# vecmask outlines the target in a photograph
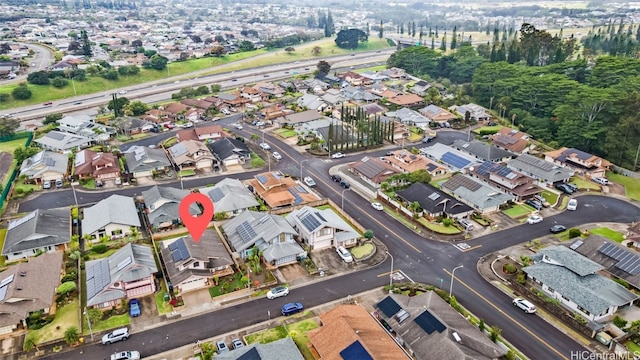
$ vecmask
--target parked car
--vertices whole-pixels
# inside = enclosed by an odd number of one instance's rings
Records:
[[[231,113],[228,109],[224,108],[220,109],[221,112],[226,115],[230,115]]]
[[[265,143],[260,143],[259,146],[264,150],[270,150],[271,148],[269,144]]]
[[[305,177],[303,180],[306,185],[312,188],[316,186],[316,182],[310,177]]]
[[[541,216],[537,215],[532,215],[527,219],[527,223],[530,224],[534,224],[539,223],[543,221],[543,219]]]
[[[49,180],[45,180],[47,181],[44,181],[43,185],[43,189],[50,189],[51,187],[51,181]]]
[[[266,123],[262,121],[259,121],[255,123],[255,126],[260,127],[266,126]]]
[[[543,207],[543,206],[539,201],[532,199],[527,199],[525,202],[525,204],[530,206],[537,210],[541,210]]]
[[[387,156],[393,156],[393,151],[388,151],[384,154]]]
[[[282,159],[282,155],[277,152],[273,152],[273,156],[277,161],[278,159],[278,161]]]
[[[221,340],[216,342],[216,349],[218,353],[218,354],[229,351],[229,349],[224,341]]]
[[[287,287],[283,286],[280,286],[273,288],[267,293],[266,297],[269,299],[274,299],[280,297],[286,296],[289,294],[289,290]]]
[[[342,180],[341,176],[336,174],[332,175],[331,174],[331,179],[336,182],[341,182]]]
[[[591,180],[601,185],[608,185],[609,183],[608,179],[600,177],[595,177],[591,179]]]
[[[345,157],[345,154],[341,152],[337,152],[331,155],[332,160],[333,159],[337,159]]]
[[[61,179],[57,179],[56,181],[55,179],[55,184],[57,188],[59,188],[63,187],[64,184],[62,180]]]
[[[573,192],[577,192],[579,189],[579,188],[576,184],[570,183],[565,183],[564,185],[570,188]]]
[[[538,194],[533,197],[538,201],[545,207],[549,207],[550,205],[548,201],[542,196]]]
[[[120,351],[122,352],[117,352],[111,355],[110,359],[113,360],[137,360],[141,359],[141,354],[137,351]]]
[[[515,298],[513,301],[513,305],[516,306],[524,311],[525,313],[532,314],[536,312],[536,308],[532,303],[525,299],[519,298]]]
[[[109,333],[104,335],[101,340],[102,340],[102,344],[108,345],[109,344],[119,341],[126,340],[128,339],[130,335],[129,330],[128,328],[119,328]]]
[[[422,139],[422,143],[427,143],[432,141],[433,139],[433,138],[426,136]]]
[[[344,262],[349,263],[353,262],[353,258],[351,254],[347,249],[342,246],[339,246],[336,250],[336,251],[340,257]]]
[[[303,310],[304,308],[302,304],[298,302],[299,303],[288,303],[284,305],[283,306],[281,310],[282,315],[287,316],[297,313]]]
[[[561,191],[568,195],[569,195],[573,194],[573,190],[562,183],[558,183],[553,186],[556,188],[556,189]]]
[[[129,312],[131,317],[136,317],[140,316],[141,313],[140,306],[138,299],[134,298],[135,299],[131,299],[129,303]]]
[[[489,126],[497,126],[497,123],[495,122],[491,121],[486,124]]]
[[[570,199],[567,205],[567,210],[573,211],[577,209],[578,203],[579,202],[575,199]]]
[[[340,180],[340,185],[346,189],[349,189],[350,187],[350,183],[348,181],[344,180],[342,180],[341,182]]]
[[[372,206],[375,210],[382,211],[383,209],[383,205],[381,203],[377,202],[373,202],[372,205]]]
[[[244,347],[244,343],[239,339],[233,339],[231,342],[233,350],[234,349],[236,349]]]
[[[560,224],[555,224],[557,225],[553,225],[550,229],[550,232],[556,234],[562,232],[566,230],[566,228],[565,226]]]

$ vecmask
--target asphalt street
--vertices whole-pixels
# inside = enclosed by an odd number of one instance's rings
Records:
[[[342,159],[317,158],[291,151],[289,146],[266,133],[265,140],[285,157],[281,162],[272,162],[272,167],[298,176],[301,160],[306,160],[303,169],[305,176],[311,176],[316,180],[318,192],[340,205],[344,193],[344,209],[365,227],[373,230],[377,238],[384,242],[394,259],[394,268],[402,271],[415,281],[439,285],[447,289],[451,283],[451,270],[460,264],[465,266],[456,271],[453,292],[459,302],[490,325],[495,325],[502,329],[502,336],[512,343],[531,359],[569,359],[572,351],[585,350],[583,346],[536,315],[528,315],[511,305],[512,299],[482,279],[476,270],[477,261],[486,254],[548,234],[550,224],[561,223],[567,226],[607,221],[629,223],[638,219],[640,210],[634,205],[618,199],[599,195],[585,195],[579,197],[581,205],[577,211],[560,213],[534,225],[525,224],[470,240],[471,250],[464,252],[450,243],[428,240],[416,234],[385,213],[371,210],[369,199],[363,199],[352,191],[346,191],[338,184],[330,180],[328,172],[332,166],[357,160],[364,155],[349,155]],[[178,321],[150,330],[133,334],[127,342],[108,346],[91,345],[70,353],[55,355],[47,358],[99,359],[105,357],[117,350],[138,350],[147,356],[192,343],[199,339],[212,337],[255,323],[276,317],[285,300],[271,301],[259,299],[217,311]],[[383,263],[363,271],[351,273],[294,289],[285,302],[301,301],[307,308],[386,284],[390,267],[390,258]],[[38,207],[71,206],[74,202],[71,190],[62,190],[44,194],[20,205],[20,211],[28,211]],[[109,195],[113,192],[83,192],[79,197],[79,204],[89,204]],[[457,138],[466,138],[466,134],[452,131],[441,131],[436,140],[447,144]],[[208,183],[214,183],[223,176],[185,181],[185,187],[196,187]],[[143,188],[137,187],[116,191],[124,195],[140,194]],[[241,135],[261,132],[250,126],[246,126]],[[383,156],[387,149],[368,153],[367,156]],[[241,179],[253,176],[255,172],[233,175]]]

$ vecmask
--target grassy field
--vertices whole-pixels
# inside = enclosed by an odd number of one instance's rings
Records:
[[[66,329],[72,326],[79,328],[78,313],[78,299],[75,299],[74,301],[62,307],[57,309],[54,321],[41,328],[41,329],[29,331],[27,337],[33,337],[36,341],[36,343],[40,343],[62,338]]]
[[[0,142],[0,152],[7,152],[13,154],[13,153],[15,149],[26,145],[27,138],[23,138],[21,139],[17,139],[5,142]]]
[[[527,214],[531,213],[531,208],[527,206],[519,204],[517,204],[512,207],[503,211],[504,214],[512,218],[516,218],[527,215]]]
[[[274,130],[274,133],[284,138],[289,138],[297,135],[296,131],[294,130],[283,128],[279,128],[281,129]]]
[[[590,229],[588,231],[592,234],[596,234],[607,238],[617,242],[620,243],[624,240],[624,235],[621,233],[606,227],[602,227],[598,228]]]
[[[457,234],[461,233],[460,229],[459,229],[453,225],[449,226],[442,225],[441,223],[437,223],[431,222],[422,217],[417,219],[419,223],[420,223],[427,228],[437,233],[446,234]]]
[[[128,313],[120,315],[114,315],[105,320],[98,321],[96,324],[92,324],[92,330],[94,333],[102,331],[122,327],[130,324],[130,317]],[[88,326],[83,326],[84,334],[89,334]],[[86,325],[86,317],[83,317],[85,323]]]
[[[640,201],[640,179],[624,176],[619,174],[615,174],[610,172],[606,174],[609,180],[622,185],[625,187],[626,195],[628,197],[631,199]]]

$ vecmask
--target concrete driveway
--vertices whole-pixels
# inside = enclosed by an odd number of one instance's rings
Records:
[[[153,325],[158,324],[165,320],[165,316],[159,316],[159,315],[155,301],[155,297],[152,295],[142,297],[137,299],[140,301],[141,315],[140,316],[131,318],[130,327],[131,325],[132,332],[140,331],[148,327]]]

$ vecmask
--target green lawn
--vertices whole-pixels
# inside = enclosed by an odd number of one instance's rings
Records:
[[[266,163],[264,159],[263,159],[257,154],[253,152],[251,154],[251,166],[254,168],[256,168],[264,166]]]
[[[6,235],[7,231],[7,228],[0,228],[0,248],[3,248]],[[0,266],[4,267],[5,263],[5,258],[4,256],[0,256]]]
[[[256,343],[265,344],[290,336],[296,344],[306,360],[312,360],[314,358],[308,346],[309,340],[306,334],[309,331],[319,327],[318,323],[313,319],[308,319],[287,325],[282,325],[264,330],[256,333],[250,334],[245,337],[247,344]]]
[[[15,184],[14,190],[18,192],[22,191],[26,193],[27,192],[32,189],[32,191],[37,191],[43,188],[40,185],[26,184],[22,181],[18,180]],[[17,189],[22,189],[20,190]]]
[[[209,293],[212,298],[218,296],[232,292],[238,290],[242,289],[247,286],[241,282],[245,274],[239,272],[235,272],[232,276],[227,276],[219,279],[218,285],[209,287]]]
[[[55,320],[40,329],[29,331],[27,336],[35,339],[37,343],[41,343],[56,339],[62,339],[66,329],[72,326],[79,328],[78,313],[78,299],[75,299],[74,301],[62,307],[57,309],[55,316]]]
[[[126,326],[130,324],[130,317],[128,313],[120,315],[114,315],[105,320],[101,320],[95,324],[92,323],[92,331],[95,333],[105,330],[108,330],[121,327]],[[89,333],[87,325],[83,329],[85,334]],[[83,317],[85,323],[86,325],[86,317]]]
[[[446,234],[458,234],[462,231],[456,227],[452,225],[446,226],[441,223],[431,222],[426,219],[421,217],[416,220],[420,223],[427,228],[437,233]]]
[[[189,169],[187,170],[183,170],[178,173],[178,177],[186,177],[195,176],[196,174],[195,170]]]
[[[160,315],[168,313],[172,311],[172,307],[169,303],[169,302],[164,300],[164,294],[167,293],[166,287],[164,281],[161,281],[161,285],[159,290],[155,293],[155,300],[158,311]]]
[[[607,238],[617,242],[620,243],[624,240],[624,235],[621,233],[606,227],[602,227],[598,228],[590,229],[588,231],[592,234],[596,234]]]
[[[296,131],[294,130],[283,128],[273,131],[275,133],[284,138],[288,138],[293,137],[297,135]]]
[[[640,354],[640,345],[637,344],[630,340],[626,341],[625,344],[624,344],[628,350],[629,351],[634,354]]]
[[[379,71],[386,70],[386,65],[379,65],[381,66],[377,66],[362,68],[358,69],[355,71],[356,73],[371,72],[375,72]]]
[[[571,178],[570,182],[574,183],[577,186],[581,189],[600,190],[600,186],[597,184],[591,181],[581,177],[575,176]]]
[[[483,132],[488,133],[486,132],[497,133],[503,126],[501,125],[498,125],[494,126],[485,126],[477,128],[472,132],[477,133],[481,133]]]
[[[546,190],[541,193],[541,196],[549,202],[549,204],[553,205],[557,202],[559,195],[556,193],[549,191]]]
[[[91,178],[87,179],[82,179],[79,181],[81,186],[82,186],[88,189],[95,189],[95,180]]]
[[[412,132],[409,137],[408,140],[410,142],[416,142],[421,140],[424,136],[421,134],[417,134]]]
[[[278,326],[245,336],[245,341],[246,339],[247,344],[256,343],[264,344],[272,342],[283,338],[287,336],[287,332],[283,325]]]
[[[350,251],[352,254],[356,259],[360,259],[371,254],[374,250],[374,246],[373,245],[369,243],[365,243],[365,244],[351,248]]]
[[[531,213],[531,208],[527,206],[520,204],[515,204],[514,206],[508,209],[504,210],[503,211],[504,214],[512,218],[518,218],[526,215],[530,213]]]
[[[26,142],[27,138],[20,138],[22,139],[17,139],[5,142],[0,142],[0,152],[7,152],[13,154],[13,153],[15,149],[26,145]]]
[[[619,174],[615,174],[611,172],[607,172],[607,178],[611,181],[622,185],[625,187],[626,195],[631,199],[640,201],[640,179],[624,176]]]

